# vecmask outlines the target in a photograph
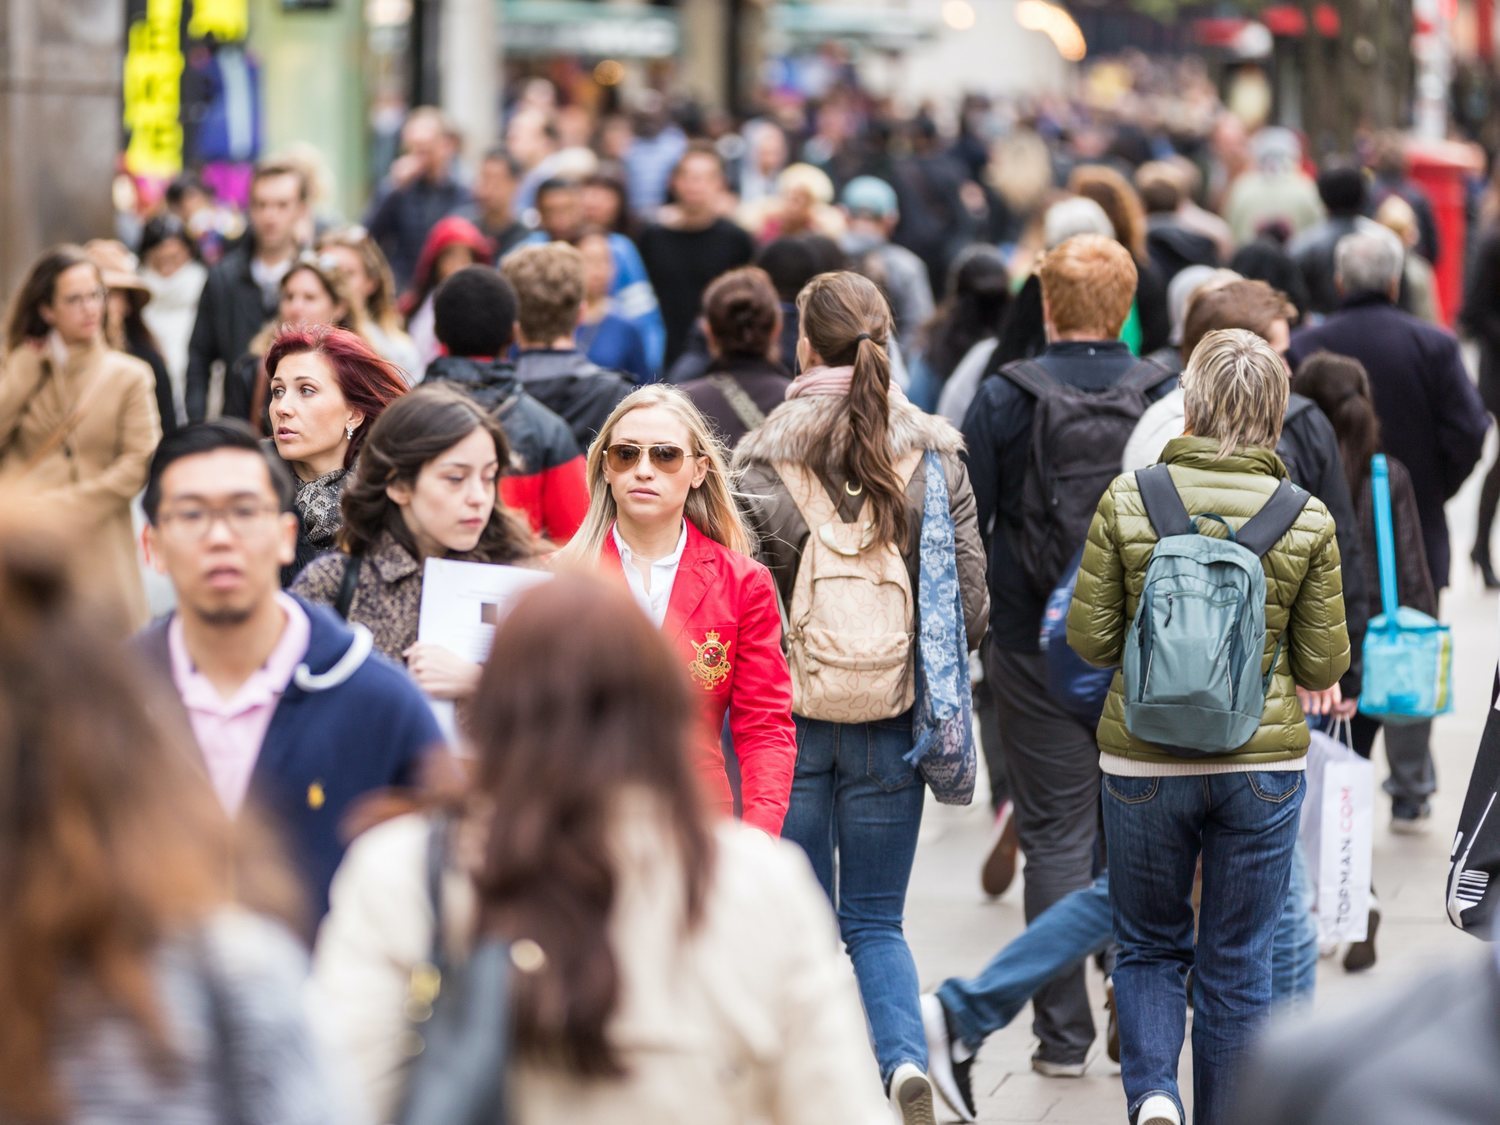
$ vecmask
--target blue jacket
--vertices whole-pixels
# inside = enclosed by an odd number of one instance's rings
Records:
[[[444,743],[430,705],[404,671],[372,651],[370,634],[362,628],[349,629],[331,610],[296,598],[312,624],[308,650],[275,709],[252,774],[250,792],[262,811],[268,814],[303,877],[315,920],[327,912],[329,885],[346,849],[341,826],[348,812],[367,794],[388,788],[415,785],[422,755]],[[167,617],[149,627],[135,640],[143,655],[171,682]]]

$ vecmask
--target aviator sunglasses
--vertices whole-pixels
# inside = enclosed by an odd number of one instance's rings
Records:
[[[643,452],[647,453],[653,466],[664,473],[675,474],[681,469],[686,458],[692,456],[679,447],[669,444],[657,444],[647,447],[630,443],[613,443],[606,448],[606,457],[609,468],[616,473],[626,472],[637,465]]]

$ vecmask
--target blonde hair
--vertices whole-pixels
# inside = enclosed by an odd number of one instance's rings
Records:
[[[617,506],[604,472],[604,459],[614,431],[623,418],[638,409],[658,406],[672,413],[688,430],[692,446],[688,453],[707,461],[709,469],[701,485],[688,493],[684,515],[702,534],[730,550],[749,556],[752,552],[752,538],[734,498],[726,456],[702,413],[679,388],[661,383],[640,387],[616,405],[589,448],[585,472],[590,495],[589,508],[581,526],[566,547],[557,553],[557,563],[590,566],[597,562],[617,517]]]
[[[1181,380],[1187,424],[1194,435],[1218,440],[1220,458],[1249,447],[1274,449],[1279,441],[1289,396],[1289,378],[1284,362],[1262,337],[1246,329],[1234,328],[1208,332],[1193,351]]]
[[[889,435],[891,367],[888,349],[893,327],[889,304],[874,283],[859,274],[845,271],[818,274],[802,289],[797,298],[800,331],[826,365],[853,367],[845,410],[833,413],[827,429],[811,447],[818,451],[817,460],[808,466],[826,480],[835,469],[864,489],[876,542],[904,545],[909,520],[904,485],[897,472]]]
[[[583,257],[576,248],[564,242],[553,242],[542,245],[524,247],[508,255],[501,264],[501,272],[515,290],[517,299],[517,321],[521,333],[530,344],[546,346],[562,337],[571,336],[576,328],[585,293]]]
[[[1100,338],[1113,339],[1119,335],[1134,300],[1138,277],[1135,262],[1120,241],[1098,234],[1080,234],[1067,239],[1047,253],[1039,269],[1041,284],[1048,314],[1054,328],[1058,333],[1100,332]]]

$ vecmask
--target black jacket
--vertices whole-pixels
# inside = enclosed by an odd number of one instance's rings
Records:
[[[582,450],[567,422],[524,389],[511,365],[504,361],[443,356],[428,366],[424,382],[443,382],[463,390],[494,415],[510,444],[514,464],[503,474],[501,493],[507,504],[525,510],[534,528],[558,543],[566,542],[577,528],[588,505]]]
[[[1489,418],[1464,366],[1456,339],[1449,332],[1425,323],[1396,308],[1385,295],[1362,294],[1345,301],[1340,311],[1319,327],[1304,329],[1294,335],[1288,357],[1294,368],[1313,353],[1324,350],[1359,360],[1368,372],[1386,453],[1403,463],[1410,475],[1421,517],[1430,573],[1438,591],[1449,582],[1450,549],[1444,505],[1459,489],[1480,458]]]
[[[1483,231],[1472,252],[1460,320],[1463,327],[1479,344],[1479,387],[1482,398],[1491,413],[1500,416],[1500,225]]]
[[[1038,652],[1039,630],[1048,593],[1035,590],[1015,552],[1022,530],[1022,490],[1031,448],[1035,400],[1002,375],[984,380],[964,420],[965,458],[977,505],[980,532],[988,542],[988,575],[991,594],[990,641],[999,650],[1032,653]],[[1115,341],[1057,343],[1050,346],[1036,359],[1056,380],[1085,390],[1102,391],[1112,386],[1137,362],[1123,342]],[[1151,397],[1158,398],[1176,386],[1170,378],[1158,386]]]
[[[390,190],[372,204],[365,226],[387,256],[398,290],[404,289],[410,284],[428,234],[436,223],[445,217],[466,211],[472,201],[472,194],[467,187],[449,178],[437,183],[421,180]]]
[[[1216,267],[1220,265],[1218,247],[1212,239],[1180,225],[1172,215],[1156,215],[1148,221],[1147,248],[1150,259],[1160,274],[1165,284],[1169,286],[1172,280],[1182,269],[1195,265]]]
[[[226,370],[247,353],[250,342],[277,310],[277,300],[266,301],[250,270],[254,248],[252,239],[247,238],[210,270],[200,301],[195,325],[190,339],[185,380],[185,404],[190,422],[202,421],[206,416],[208,394],[214,363],[222,363]]]
[[[528,393],[567,422],[580,448],[586,450],[616,405],[635,389],[633,381],[623,374],[599,367],[576,349],[531,349],[519,353],[515,369],[516,376]]]
[[[784,401],[791,381],[785,369],[771,360],[749,356],[725,356],[714,361],[704,377],[683,384],[682,389],[714,427],[728,449],[732,451],[751,428],[739,415],[713,379],[717,376],[728,378],[742,389],[762,415],[768,415]]]
[[[1315,403],[1301,395],[1291,394],[1277,452],[1287,467],[1289,479],[1322,501],[1334,520],[1342,570],[1346,622],[1351,648],[1351,666],[1340,683],[1345,696],[1353,699],[1360,694],[1362,671],[1362,641],[1367,630],[1371,589],[1368,577],[1373,561],[1365,547],[1332,424]]]

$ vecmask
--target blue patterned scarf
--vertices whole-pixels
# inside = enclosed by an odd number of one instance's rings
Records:
[[[976,758],[972,726],[972,706],[966,633],[956,562],[955,530],[943,468],[938,454],[930,450],[925,455],[926,486],[919,552],[918,649],[916,664],[916,703],[913,714],[914,747],[905,760],[917,767],[940,803],[970,805],[976,780]]]

